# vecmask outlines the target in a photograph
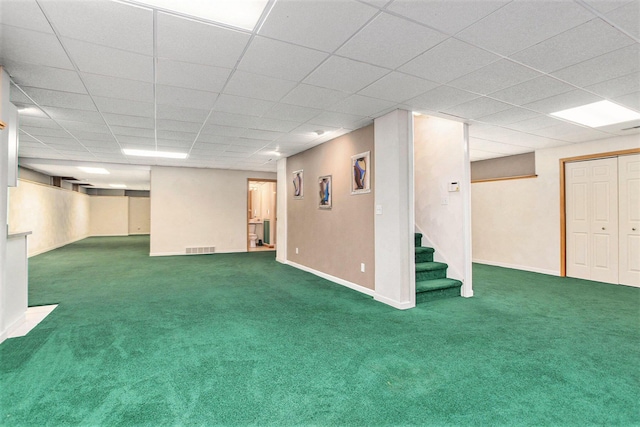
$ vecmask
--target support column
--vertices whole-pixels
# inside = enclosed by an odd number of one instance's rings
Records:
[[[283,158],[277,161],[277,214],[277,223],[276,256],[276,261],[283,263],[287,263],[287,200],[288,192],[287,159]]]

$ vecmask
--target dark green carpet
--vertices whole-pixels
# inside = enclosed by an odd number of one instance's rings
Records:
[[[576,425],[639,425],[640,289],[562,278],[478,265],[474,267],[476,297],[439,300],[408,311],[397,311],[358,293],[274,261],[273,253],[148,258],[148,237],[91,238],[30,259],[30,305],[61,304],[57,309],[26,337],[7,340],[0,347],[1,425],[363,425]]]

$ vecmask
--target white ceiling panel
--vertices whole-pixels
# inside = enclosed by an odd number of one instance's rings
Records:
[[[336,54],[380,66],[394,69],[449,37],[439,32],[397,17],[383,13],[378,16],[337,51]]]
[[[11,61],[35,65],[40,65],[66,69],[74,69],[66,54],[55,35],[51,34],[37,32],[6,25],[0,25],[0,33],[2,36],[0,40],[0,63],[7,61]]]
[[[517,105],[523,105],[535,101],[575,90],[575,87],[548,76],[542,76],[489,94],[490,97],[509,103]]]
[[[153,55],[153,13],[150,9],[146,9],[108,0],[76,1],[39,0],[47,16],[61,36],[148,55]]]
[[[636,0],[583,0],[587,5],[591,7],[600,12],[604,13],[609,12],[631,2],[633,2]]]
[[[50,128],[59,129],[60,127],[55,121],[49,118],[37,117],[21,115],[19,116],[20,126],[29,126],[41,128]]]
[[[508,3],[511,0],[502,0],[494,1],[490,0],[476,1],[427,1],[405,0],[396,0],[386,8],[387,9],[411,19],[416,20],[431,27],[448,34],[453,35],[486,16]]]
[[[296,86],[296,82],[289,81],[241,71],[237,70],[233,75],[225,88],[224,93],[232,95],[248,97],[271,101],[278,101]]]
[[[9,25],[39,32],[53,34],[51,27],[35,0],[3,0],[0,4],[0,24]]]
[[[470,137],[469,140],[469,146],[470,150],[479,150],[498,154],[503,155],[513,155],[525,153],[531,151],[531,148],[516,145],[508,144],[500,142]]]
[[[86,73],[81,73],[82,78],[90,94],[93,96],[105,97],[144,102],[154,102],[153,83],[106,76]]]
[[[640,91],[638,91],[622,96],[613,98],[613,101],[617,103],[636,110],[636,111],[640,111]]]
[[[106,113],[102,115],[105,117],[105,121],[110,125],[125,127],[142,128],[147,128],[152,129],[155,127],[155,123],[154,119],[145,117],[128,116],[124,115]]]
[[[157,130],[157,137],[158,139],[182,141],[187,141],[191,142],[195,141],[197,135],[194,131],[193,133],[187,132],[182,132],[174,130]]]
[[[155,107],[154,103],[133,101],[120,99],[94,96],[93,98],[100,112],[105,113],[111,113],[145,117],[154,117],[155,113]]]
[[[506,126],[512,129],[525,132],[529,132],[534,130],[557,125],[564,122],[546,115],[539,115],[533,118],[527,119],[509,124]]]
[[[157,54],[159,58],[165,58],[174,60],[228,68],[233,68],[240,57],[250,37],[245,33],[170,15],[163,13],[157,13]]]
[[[594,18],[595,16],[577,3],[568,1],[540,0],[535,1],[523,0],[515,0],[457,34],[459,38],[473,44],[482,46],[496,53],[507,56],[559,34]]]
[[[100,133],[96,133],[76,130],[72,132],[73,136],[84,142],[86,140],[95,141],[93,142],[98,143],[102,141],[115,142],[115,140],[112,134]]]
[[[157,84],[156,87],[156,100],[157,104],[171,105],[173,106],[206,110],[212,108],[216,100],[218,93],[199,91],[192,89],[182,88],[171,86],[161,85]]]
[[[371,97],[397,102],[401,102],[419,95],[438,86],[440,84],[423,79],[395,71],[388,74],[360,91],[359,94]]]
[[[259,33],[265,36],[328,52],[333,52],[379,11],[367,5],[353,1],[323,1],[315,2],[292,0],[282,0],[276,2],[267,20],[263,25]]]
[[[273,102],[224,94],[221,94],[218,99],[213,109],[216,111],[227,113],[240,114],[252,116],[260,116],[270,109],[274,104]]]
[[[203,123],[211,111],[207,109],[201,109],[181,107],[170,105],[157,105],[156,115],[158,120],[163,119],[167,119],[181,121],[186,121],[198,123]]]
[[[640,39],[640,3],[636,1],[631,1],[625,5],[606,14],[607,19],[614,24],[631,35],[636,38],[636,40]]]
[[[508,104],[485,97],[480,97],[462,104],[440,110],[444,113],[463,118],[472,119],[496,113],[510,109],[512,106]]]
[[[360,95],[353,95],[339,102],[330,109],[333,111],[361,116],[362,117],[371,116],[382,111],[390,108],[396,104],[390,101],[389,101],[372,98]]]
[[[389,70],[379,67],[348,59],[335,56],[331,56],[328,60],[321,65],[304,80],[305,83],[331,89],[338,90],[345,92],[354,93],[375,81],[389,72]]]
[[[512,58],[537,69],[547,72],[553,72],[598,56],[633,44],[633,40],[600,19],[595,19],[517,53]]]
[[[91,111],[96,111],[95,106],[90,96],[83,94],[74,93],[27,87],[22,87],[23,90],[38,104],[42,106],[49,106]]]
[[[472,72],[489,64],[498,60],[499,57],[486,51],[455,39],[449,39],[422,54],[403,66],[398,70],[423,78],[441,83],[445,83]]]
[[[632,45],[597,57],[560,70],[551,74],[561,79],[581,87],[591,85],[608,80],[640,71],[640,42]]]
[[[448,83],[448,85],[472,92],[485,95],[498,90],[509,87],[528,80],[541,76],[541,74],[529,68],[517,64],[508,60],[504,59],[488,65],[480,69],[465,75]]]
[[[221,91],[230,75],[232,70],[228,68],[218,67],[168,60],[169,59],[159,58],[156,65],[156,83],[166,85],[187,88],[212,92],[217,92]]]
[[[154,129],[148,128],[141,128],[121,126],[111,125],[110,128],[114,134],[119,138],[121,136],[132,136],[152,138],[154,137],[155,133]]]
[[[185,132],[194,134],[194,136],[198,133],[202,126],[202,123],[190,122],[171,120],[160,120],[157,124],[157,130],[163,130]]]
[[[226,126],[207,124],[203,127],[197,141],[212,142],[210,136],[235,137],[241,137],[245,135],[248,129],[237,127]]]
[[[298,81],[302,79],[306,76],[322,62],[328,57],[328,54],[315,50],[275,40],[271,40],[263,37],[256,37],[255,36],[237,68],[241,70],[257,74],[261,74],[273,77],[287,80]]]
[[[466,102],[479,97],[478,95],[455,88],[447,86],[440,86],[403,103],[418,110],[439,111],[446,108]]]
[[[96,111],[92,111],[80,110],[56,107],[44,107],[44,109],[50,117],[56,120],[68,120],[104,124],[104,120],[101,114]]]
[[[635,92],[640,90],[640,72],[635,72],[635,73],[609,80],[586,87],[585,89],[607,98],[612,98]]]
[[[300,84],[281,100],[283,103],[296,105],[306,107],[325,109],[334,105],[339,101],[347,97],[347,93],[335,90],[304,84]]]
[[[22,143],[22,136],[23,134],[37,137],[40,136],[69,137],[69,133],[60,127],[56,128],[52,128],[36,127],[32,126],[22,125],[21,127],[20,140]]]
[[[287,121],[262,117],[255,119],[251,127],[252,129],[256,129],[272,131],[281,132],[289,132],[294,129],[299,125],[299,121]]]
[[[359,122],[365,118],[363,116],[343,113],[335,112],[325,112],[315,117],[307,123],[317,125],[319,131],[324,126],[336,128],[348,127],[354,123]]]
[[[258,122],[258,117],[240,113],[231,113],[216,111],[210,116],[205,125],[205,128],[210,125],[215,125],[228,126],[242,128],[255,128],[255,124]]]
[[[541,113],[547,114],[603,100],[600,97],[581,90],[575,90],[569,92],[539,100],[524,105],[524,107]]]
[[[283,120],[302,123],[318,115],[322,110],[294,105],[279,103],[270,108],[270,110],[263,114],[263,117],[268,118],[282,119]]]
[[[14,62],[5,62],[3,65],[6,69],[16,84],[45,89],[86,94],[87,92],[78,75],[75,71],[38,65],[27,64]]]
[[[597,130],[568,123],[559,123],[561,124],[532,131],[533,134],[569,142],[580,142],[592,140],[596,140],[611,137],[611,135]]]
[[[96,74],[148,82],[154,82],[153,63],[153,57],[88,43],[71,39],[63,39],[63,42],[70,56],[80,71]]]
[[[477,120],[481,122],[497,125],[506,125],[533,118],[540,117],[540,114],[532,111],[521,108],[514,107],[506,110],[484,116],[480,116]]]
[[[57,122],[59,125],[73,133],[75,131],[83,131],[99,133],[111,133],[107,125],[98,123],[81,122],[77,121],[57,120]]]
[[[271,131],[267,130],[251,129],[247,129],[246,134],[245,132],[244,138],[250,138],[254,140],[262,140],[262,146],[266,145],[268,142],[273,141],[284,134],[283,132]],[[257,145],[257,142],[253,143]]]

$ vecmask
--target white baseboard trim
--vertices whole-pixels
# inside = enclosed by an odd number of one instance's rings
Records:
[[[213,253],[203,254],[188,254],[185,252],[149,252],[149,256],[153,257],[160,256],[171,256],[186,255],[190,256],[199,255],[213,255],[217,254],[236,253],[248,253],[247,249],[233,249],[231,250],[217,250]]]
[[[288,261],[285,259],[276,257],[276,261],[283,264],[288,264]]]
[[[91,237],[126,237],[130,235],[127,233],[125,234],[93,234],[89,236]]]
[[[29,253],[28,258],[56,249],[60,248],[69,244],[91,237],[90,235],[86,235],[82,237],[81,237],[62,243],[49,247],[32,252]]]
[[[370,296],[375,297],[375,291],[373,290],[343,279],[330,275],[300,264],[290,261],[285,261],[284,263],[291,266],[310,273],[335,283],[349,288]]]
[[[26,319],[26,312],[19,317],[0,334],[0,343],[1,343],[14,333],[13,332],[25,323]]]
[[[144,233],[130,233],[127,235],[131,236],[146,235],[150,235],[150,233],[148,232]]]
[[[413,308],[416,306],[414,302],[409,301],[401,302],[393,300],[378,294],[375,294],[374,297],[375,300],[393,307],[397,309],[404,310]]]
[[[163,256],[171,256],[184,255],[188,255],[184,252],[153,252],[155,253],[151,253],[148,255],[152,257]]]
[[[477,259],[473,259],[472,262],[475,263],[488,265],[507,268],[520,270],[538,273],[550,275],[555,276],[560,276],[559,271],[550,270],[533,267],[527,266],[510,264],[506,263],[485,260]]]

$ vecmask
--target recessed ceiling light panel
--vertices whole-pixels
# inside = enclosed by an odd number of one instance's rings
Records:
[[[162,158],[185,159],[189,156],[187,153],[170,152],[166,152],[149,150],[125,149],[121,150],[125,155],[134,156],[151,157]]]
[[[636,120],[640,119],[640,113],[634,111],[608,101],[600,101],[595,103],[556,112],[550,115],[590,127],[599,127]]]
[[[93,167],[78,167],[78,169],[79,169],[86,173],[95,174],[100,174],[105,175],[110,173],[109,171],[103,168]]]

